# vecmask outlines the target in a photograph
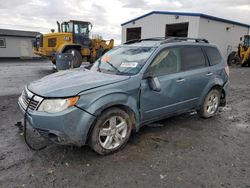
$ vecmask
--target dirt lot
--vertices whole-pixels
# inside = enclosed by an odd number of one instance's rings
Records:
[[[212,187],[231,187],[250,188],[250,72],[250,68],[237,68],[231,69],[231,77],[230,96],[228,100],[228,105],[224,108],[220,109],[220,113],[213,118],[205,120],[198,117],[195,113],[185,114],[181,116],[170,118],[142,128],[139,133],[133,135],[128,144],[122,151],[105,157],[97,155],[87,146],[82,148],[52,145],[44,150],[37,152],[32,151],[27,148],[20,133],[14,124],[22,119],[16,104],[18,96],[25,83],[53,72],[51,65],[45,62],[39,63],[20,63],[0,63],[0,187],[86,187]]]

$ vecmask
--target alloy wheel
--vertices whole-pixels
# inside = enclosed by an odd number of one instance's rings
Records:
[[[125,120],[125,119],[120,116],[113,116],[106,121],[105,121],[102,127],[99,132],[99,141],[101,146],[105,149],[106,149],[110,150],[118,147],[123,144],[124,141],[127,135],[128,126],[126,121]]]
[[[213,114],[215,113],[218,107],[219,103],[219,99],[217,95],[213,94],[209,96],[208,99],[206,109],[207,113],[212,115]]]

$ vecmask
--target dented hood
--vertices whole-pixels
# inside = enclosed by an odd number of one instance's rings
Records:
[[[93,71],[81,69],[75,69],[73,70],[61,71],[57,73],[52,74],[43,78],[33,82],[28,85],[28,89],[32,92],[43,97],[65,97],[77,95],[79,93],[90,89],[99,87],[107,85],[129,79],[129,76],[121,75],[117,75],[109,74]]]

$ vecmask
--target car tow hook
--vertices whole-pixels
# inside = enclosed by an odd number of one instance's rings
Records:
[[[49,144],[44,144],[43,146],[39,147],[35,147],[32,145],[31,145],[29,141],[30,141],[27,137],[27,119],[28,109],[34,97],[33,95],[29,102],[25,110],[23,122],[24,122],[23,125],[21,121],[20,121],[15,124],[16,127],[18,127],[19,131],[23,132],[23,134],[24,140],[26,144],[31,150],[38,151],[45,149]]]

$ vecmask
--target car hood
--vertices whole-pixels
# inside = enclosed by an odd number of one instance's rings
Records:
[[[129,79],[129,76],[121,75],[117,75],[107,74],[89,70],[79,69],[78,70],[74,69],[74,70],[61,71],[57,73],[52,74],[43,78],[33,82],[28,85],[28,89],[32,92],[43,97],[65,97],[77,95],[79,93],[90,89],[99,87],[107,85]]]

